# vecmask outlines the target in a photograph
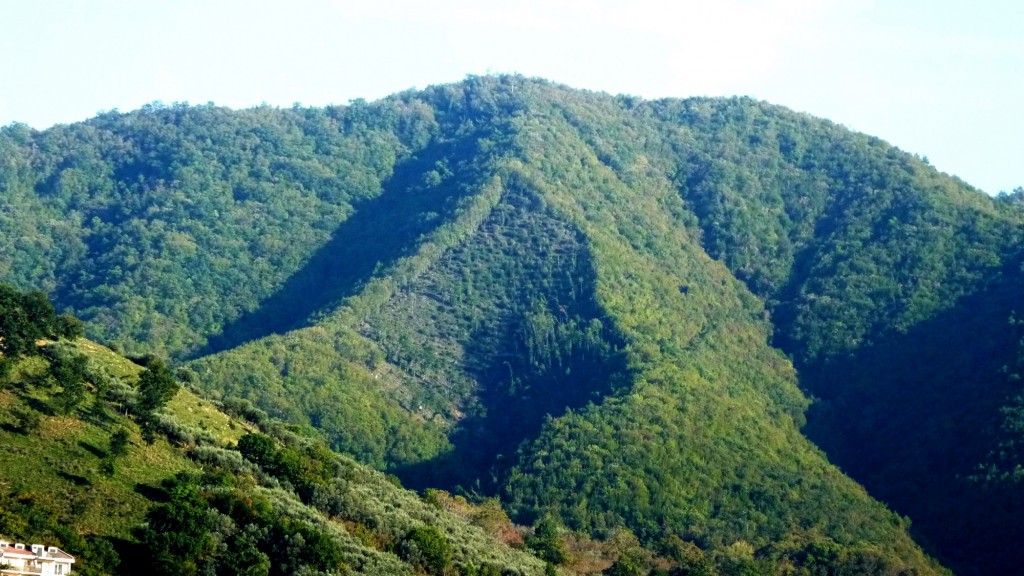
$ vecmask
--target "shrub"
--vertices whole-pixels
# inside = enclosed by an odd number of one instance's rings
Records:
[[[116,466],[114,458],[109,455],[103,458],[100,462],[99,469],[102,474],[106,476],[111,477],[115,474],[116,470]]]
[[[196,447],[189,452],[190,457],[197,462],[215,467],[231,473],[239,473],[244,472],[256,475],[258,469],[243,458],[239,452],[210,445],[201,445]]]
[[[73,340],[80,338],[84,335],[84,323],[79,319],[68,313],[64,313],[59,315],[54,319],[53,330],[55,336],[69,340]]]
[[[22,433],[27,435],[36,431],[41,427],[41,415],[36,411],[29,408],[17,408],[12,411],[18,428]]]
[[[129,432],[122,428],[114,432],[111,436],[109,443],[109,452],[112,457],[119,457],[124,455],[127,453],[130,442]]]
[[[548,562],[556,564],[562,564],[566,562],[567,558],[565,547],[559,536],[559,524],[552,516],[546,515],[535,526],[534,534],[526,540],[527,546],[534,551],[539,558]]]
[[[4,382],[7,378],[11,371],[13,366],[13,362],[7,358],[0,357],[0,382]]]
[[[139,393],[137,408],[143,413],[152,413],[164,406],[172,399],[179,390],[180,386],[162,360],[154,357],[149,357],[146,362],[147,369],[140,374],[138,383]]]
[[[122,407],[133,406],[137,403],[138,397],[138,392],[136,389],[119,378],[112,377],[108,379],[108,385],[105,392],[106,398],[111,402],[117,404]]]
[[[272,472],[278,451],[274,441],[271,437],[261,434],[254,434],[250,433],[243,436],[238,441],[237,448],[240,454],[253,463]]]
[[[436,527],[427,525],[415,528],[407,535],[400,548],[400,556],[411,564],[421,567],[429,574],[437,576],[442,576],[445,572],[452,560],[453,550],[447,539]]]
[[[188,446],[206,444],[215,444],[216,440],[208,431],[197,429],[183,424],[172,416],[162,413],[144,413],[139,416],[144,439],[147,443],[152,444],[157,433],[163,434],[169,441],[182,446]]]

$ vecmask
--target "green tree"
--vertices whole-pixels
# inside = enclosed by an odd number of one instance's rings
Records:
[[[15,408],[12,412],[15,418],[18,428],[22,434],[29,434],[35,432],[41,425],[41,415],[36,411],[26,406],[21,408]]]
[[[642,576],[649,572],[640,559],[632,555],[624,555],[617,560],[614,564],[602,573],[607,576]]]
[[[554,564],[564,564],[567,558],[567,554],[563,543],[559,535],[560,524],[553,515],[548,514],[541,518],[535,526],[533,535],[527,539],[526,543],[541,559]]]
[[[25,354],[35,354],[37,350],[36,341],[47,338],[50,334],[54,318],[54,309],[44,293],[36,291],[23,293],[8,284],[0,284],[0,354],[13,357]]]
[[[452,560],[453,554],[453,549],[447,538],[434,526],[427,525],[415,528],[406,536],[403,548],[405,559],[420,566],[429,574],[436,576],[442,576],[446,571]]]
[[[102,474],[109,477],[113,477],[116,472],[116,466],[115,459],[112,455],[108,455],[102,458],[100,462],[99,469]]]
[[[0,384],[4,383],[9,375],[13,367],[13,361],[8,358],[0,357]]]
[[[76,317],[68,313],[59,314],[54,320],[53,325],[53,334],[58,337],[69,340],[73,340],[80,338],[84,335],[84,323]]]
[[[85,380],[88,376],[88,359],[83,355],[75,353],[67,353],[59,352],[52,357],[49,371],[55,385],[60,387],[60,391],[56,394],[54,403],[59,411],[66,414],[78,407],[85,398]]]
[[[78,538],[82,543],[76,548],[79,552],[76,561],[74,573],[83,576],[102,576],[106,574],[116,574],[121,561],[120,557],[110,540],[102,537],[94,537]],[[65,544],[70,546],[70,542]]]
[[[180,475],[165,484],[169,501],[152,509],[147,516],[147,523],[139,532],[139,540],[150,555],[154,571],[159,574],[192,576],[201,573],[201,569],[209,560],[214,550],[210,532],[212,528],[208,503],[202,496],[196,479],[186,475]]]
[[[270,559],[260,548],[260,542],[257,537],[247,531],[239,531],[228,539],[228,550],[221,555],[217,573],[227,576],[266,576],[270,573],[271,563]]]
[[[158,358],[152,357],[147,360],[147,368],[139,375],[139,392],[138,409],[145,414],[151,414],[161,408],[175,396],[180,386],[164,362]]]
[[[257,433],[249,433],[242,436],[237,443],[237,448],[242,455],[247,459],[263,468],[269,472],[273,473],[275,469],[278,450],[276,444],[272,438],[266,435]]]
[[[127,453],[130,440],[129,434],[124,428],[120,428],[112,434],[109,443],[109,453],[111,456],[118,457],[125,455]]]
[[[343,555],[342,549],[336,540],[330,535],[322,530],[308,526],[299,530],[306,544],[303,553],[302,563],[307,564],[319,570],[327,572],[333,572],[341,566]],[[450,548],[448,558],[450,561]]]

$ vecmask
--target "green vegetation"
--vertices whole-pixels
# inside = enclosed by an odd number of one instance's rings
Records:
[[[33,355],[39,352],[39,342],[53,338],[76,338],[81,336],[81,324],[75,319],[66,315],[55,316],[55,309],[45,294],[39,291],[21,292],[8,284],[0,284],[0,362],[5,362],[22,355]],[[70,366],[56,368],[55,377],[59,379],[63,376],[62,370],[73,370]],[[10,370],[10,364],[6,364],[6,370]]]
[[[141,367],[87,340],[48,341],[41,354],[34,345],[24,354],[4,356],[12,367],[0,382],[0,454],[6,471],[0,485],[0,531],[5,537],[60,546],[76,556],[76,574],[311,574],[315,573],[414,574],[421,568],[470,573],[486,565],[506,574],[541,574],[544,562],[511,548],[465,518],[429,504],[383,475],[329,451],[321,442],[294,434],[293,430],[239,401],[231,405],[261,425],[226,414],[178,384],[162,361],[147,356]],[[69,405],[64,398],[72,375],[80,377],[81,401]],[[417,542],[419,555],[410,555],[403,542]]]
[[[552,564],[564,564],[567,560],[567,554],[563,543],[559,537],[559,528],[555,519],[547,515],[539,521],[535,527],[533,536],[526,541],[526,545],[536,553],[538,557]]]
[[[232,111],[211,106],[152,106],[37,133],[19,124],[0,129],[0,278],[25,288],[40,284],[59,306],[86,319],[85,333],[136,355],[154,352],[170,357],[169,365],[144,357],[145,371],[85,341],[37,349],[35,341],[82,335],[82,324],[45,306],[43,296],[0,290],[0,305],[34,311],[25,318],[0,314],[0,376],[19,383],[7,417],[12,437],[23,440],[47,430],[51,417],[72,419],[97,408],[113,419],[90,433],[103,456],[95,482],[114,481],[131,467],[135,450],[187,450],[190,456],[147,483],[152,486],[197,464],[231,471],[228,479],[183,475],[163,487],[173,498],[149,520],[171,526],[138,536],[175,571],[242,573],[334,569],[491,573],[497,568],[630,574],[931,574],[944,570],[911,541],[908,515],[927,552],[964,574],[1011,572],[1020,563],[1021,391],[1021,192],[993,200],[877,139],[747,98],[650,101],[575,91],[541,81],[505,76],[477,78],[350,106]],[[444,488],[479,503],[500,500],[514,520],[537,527],[516,536],[549,564],[516,555],[487,556],[465,546],[476,508],[436,490],[417,500],[327,447],[402,478],[410,486]],[[275,537],[318,542],[322,533],[334,538],[303,568],[273,550]],[[267,496],[273,511],[244,511],[238,500],[242,486]],[[508,517],[481,508],[511,543]],[[221,518],[219,523],[171,522],[179,514]],[[360,501],[366,489],[372,502],[403,503],[386,513]],[[256,550],[240,565],[221,546]],[[191,387],[221,403],[231,418],[192,394]],[[461,525],[429,515],[462,511]],[[825,454],[869,489],[864,490],[828,462]],[[174,526],[199,532],[174,542]],[[54,414],[34,417],[35,400]]]
[[[992,453],[998,458],[1009,437],[999,415],[1012,413],[1012,399],[1020,394],[1019,382],[1010,377],[1019,339],[1007,326],[1024,306],[1020,289],[1022,214],[1011,195],[994,201],[873,138],[849,134],[835,126],[747,101],[696,100],[651,106],[666,125],[691,125],[700,153],[687,156],[675,182],[680,194],[698,217],[707,251],[720,259],[769,305],[776,343],[794,359],[803,388],[818,399],[808,414],[807,434],[871,492],[913,519],[916,530],[960,574],[1004,573],[1020,560],[1010,543],[1024,536],[1013,517],[1020,513],[1020,496],[1011,490],[968,480]]]
[[[431,575],[442,576],[448,571],[452,560],[452,547],[442,533],[436,528],[432,526],[416,527],[411,531],[400,546],[400,553],[409,563],[422,569]]]
[[[325,316],[314,326],[198,361],[193,368],[214,389],[245,395],[270,411],[302,405],[273,390],[300,396],[311,381],[320,383],[318,391],[357,383],[325,382],[322,371],[294,377],[289,361],[355,349],[379,384],[371,388],[405,408],[409,420],[428,419],[423,429],[445,432],[453,445],[448,450],[421,450],[413,461],[384,453],[383,463],[417,486],[438,485],[504,493],[517,516],[527,520],[554,512],[574,528],[604,537],[627,525],[651,548],[669,533],[681,536],[712,552],[726,549],[739,538],[751,544],[751,557],[775,566],[798,563],[813,546],[839,546],[835,568],[867,554],[881,567],[933,569],[902,533],[904,525],[836,472],[797,432],[806,406],[786,361],[767,347],[768,328],[758,302],[693,242],[697,218],[688,216],[671,181],[651,171],[620,178],[576,135],[578,119],[557,120],[571,111],[545,109],[544,95],[522,90],[532,106],[506,127],[517,155],[492,161],[497,180],[474,191],[482,216],[461,214],[375,280],[336,313]],[[618,104],[603,97],[581,96],[582,102],[560,97],[560,105],[579,115],[613,113]],[[337,442],[339,426],[300,413],[297,420],[325,430],[336,448],[359,454],[361,446]],[[266,364],[278,357],[262,386],[246,385],[246,368]],[[509,86],[474,86],[504,110]],[[401,446],[417,445],[404,433]]]
[[[149,106],[130,115],[106,114],[88,123],[64,126],[39,134],[17,124],[0,130],[0,186],[7,208],[0,213],[0,273],[22,287],[41,286],[64,307],[87,321],[91,338],[116,343],[130,353],[154,352],[178,356],[207,344],[207,339],[258,306],[330,239],[333,230],[353,212],[354,206],[380,195],[382,180],[391,176],[396,158],[428,141],[435,124],[428,109],[388,106],[385,115],[368,106],[282,112],[263,107],[241,115],[217,107]],[[309,285],[294,309],[280,309],[272,328],[281,330],[302,319],[318,301]],[[263,334],[233,335],[234,344]],[[175,279],[170,283],[151,281],[156,278]]]

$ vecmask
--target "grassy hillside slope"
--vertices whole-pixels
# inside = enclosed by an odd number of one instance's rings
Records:
[[[146,391],[137,384],[148,370],[89,340],[40,341],[40,353],[31,350],[15,355],[9,348],[0,360],[5,368],[0,383],[0,456],[5,466],[0,491],[0,533],[9,538],[59,546],[76,556],[76,574],[156,574],[213,571],[223,574],[361,573],[365,574],[488,573],[541,574],[544,562],[507,546],[521,537],[505,516],[463,502],[457,512],[405,490],[390,479],[293,432],[247,405],[235,401],[233,416],[184,388],[154,414],[151,435],[140,402]],[[254,438],[266,438],[277,458],[262,462],[243,447]],[[83,358],[82,382],[65,378],[60,368],[70,358]],[[70,406],[68,400],[81,383],[85,389]],[[439,561],[423,541],[443,551]]]

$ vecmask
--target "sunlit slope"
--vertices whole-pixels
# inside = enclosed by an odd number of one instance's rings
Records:
[[[750,553],[750,562],[807,567],[812,557],[847,571],[870,562],[892,569],[934,570],[906,535],[906,524],[831,466],[803,431],[870,492],[912,519],[931,552],[960,570],[996,571],[1013,563],[1015,525],[1002,520],[1015,486],[984,487],[1012,476],[1018,351],[1021,211],[1012,198],[993,200],[883,142],[824,121],[748,99],[643,100],[574,90],[535,79],[484,77],[337,108],[233,111],[212,107],[153,107],[36,133],[18,125],[2,129],[0,277],[26,287],[38,281],[60,306],[91,319],[90,335],[132,351],[163,350],[195,372],[197,386],[219,399],[246,398],[270,414],[319,431],[331,446],[419,487],[436,486],[502,496],[524,522],[552,511],[573,527],[600,534],[625,525],[652,547],[674,534],[718,555]]]
[[[821,547],[843,551],[831,560],[838,565],[870,558],[884,565],[934,570],[906,534],[904,523],[835,469],[799,432],[806,404],[789,361],[769,345],[771,329],[764,306],[730,271],[705,253],[698,219],[688,210],[661,158],[636,153],[626,165],[594,148],[579,116],[622,113],[616,100],[583,94],[576,103],[558,88],[528,85],[515,95],[527,108],[503,129],[508,144],[490,149],[487,184],[470,193],[480,214],[469,223],[465,210],[448,225],[465,233],[421,237],[416,253],[370,282],[362,291],[311,327],[197,361],[194,366],[209,386],[244,394],[273,409],[276,398],[301,397],[311,382],[327,383],[309,390],[354,390],[405,410],[399,426],[380,425],[391,446],[418,447],[404,453],[376,450],[372,457],[413,482],[501,491],[524,518],[555,511],[572,526],[598,534],[624,524],[652,543],[672,533],[711,549],[722,549],[742,539],[760,558],[783,563]],[[352,358],[354,349],[364,376],[325,380],[320,372],[294,372],[288,358]],[[326,428],[310,409],[296,417],[325,428],[341,450],[366,450],[343,433],[365,417],[343,401],[327,417],[338,416]],[[247,389],[244,366],[264,366],[265,383]],[[496,108],[511,107],[509,87],[491,86]],[[440,431],[448,444],[420,440]]]
[[[232,404],[259,422],[253,423],[181,388],[157,414],[155,434],[148,436],[137,415],[138,380],[144,368],[87,339],[45,342],[46,353],[17,358],[8,373],[0,379],[0,451],[5,471],[0,487],[0,527],[5,537],[59,546],[76,556],[76,570],[88,574],[150,574],[167,572],[145,531],[154,521],[154,511],[175,502],[175,493],[166,489],[170,480],[193,483],[211,514],[218,518],[219,539],[243,532],[260,537],[263,551],[298,568],[313,560],[313,551],[286,531],[326,539],[318,544],[317,554],[331,550],[318,567],[333,573],[415,574],[423,570],[416,559],[392,544],[418,529],[436,530],[449,549],[447,570],[467,570],[485,566],[518,574],[541,574],[544,563],[526,553],[512,549],[495,533],[498,528],[516,533],[509,521],[491,513],[487,530],[472,522],[478,509],[465,503],[457,514],[408,491],[380,473],[320,448],[244,405]],[[330,472],[315,501],[270,467],[248,461],[235,449],[241,438],[268,433],[294,455],[317,456]],[[62,400],[68,389],[52,385],[52,359],[80,354],[87,362],[86,394],[75,407],[68,410]],[[228,567],[209,550],[196,558],[173,557],[183,570],[197,565]],[[239,516],[228,504],[245,502],[256,511]],[[266,564],[261,574],[284,574],[290,569]],[[277,550],[277,537],[291,537],[289,550]],[[192,530],[188,537],[210,539],[210,533]]]

